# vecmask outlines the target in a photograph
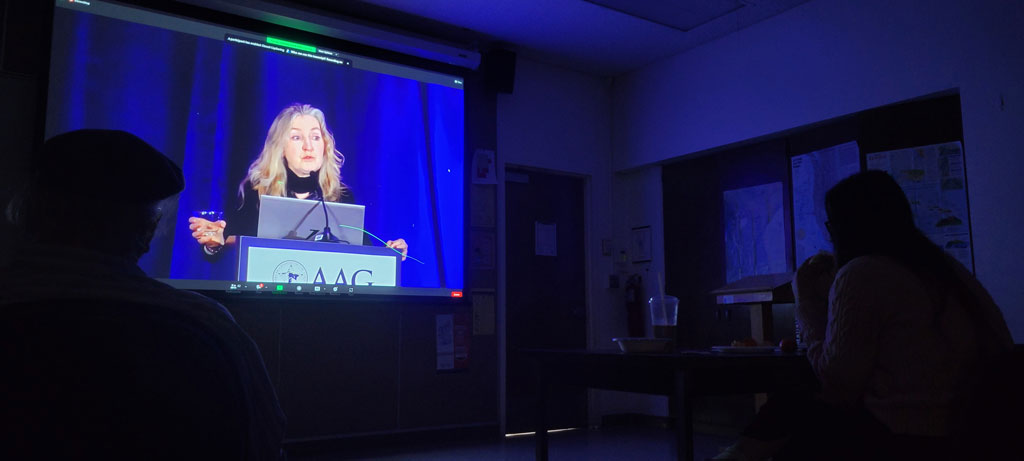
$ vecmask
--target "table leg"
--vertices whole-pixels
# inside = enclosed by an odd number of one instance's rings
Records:
[[[693,446],[693,429],[692,406],[690,391],[690,377],[688,373],[684,372],[677,372],[675,376],[674,390],[674,394],[671,400],[674,404],[674,408],[676,428],[676,458],[679,460],[694,461]]]
[[[539,368],[538,385],[536,394],[537,396],[537,404],[535,410],[535,460],[540,461],[548,461],[548,435],[546,425],[546,401],[548,392],[547,388],[546,373],[542,364]]]
[[[774,331],[773,310],[771,302],[767,302],[751,306],[751,337],[757,341],[760,345],[766,342],[774,342]]]

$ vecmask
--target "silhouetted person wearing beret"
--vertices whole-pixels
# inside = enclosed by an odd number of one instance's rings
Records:
[[[27,188],[7,211],[23,235],[24,243],[7,267],[0,269],[0,340],[5,377],[0,383],[0,459],[277,459],[280,455],[285,421],[258,349],[221,304],[195,293],[179,290],[149,278],[136,264],[147,251],[161,214],[161,202],[185,188],[181,169],[149,144],[124,131],[78,130],[53,137],[33,156]]]

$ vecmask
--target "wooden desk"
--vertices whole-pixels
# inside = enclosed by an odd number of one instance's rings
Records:
[[[626,354],[615,351],[559,350],[551,349],[528,349],[519,351],[540,365],[540,377],[536,415],[536,460],[547,460],[547,428],[545,424],[545,409],[548,384],[553,382],[568,383],[587,387],[670,396],[670,413],[676,420],[676,459],[693,461],[693,437],[692,400],[694,396],[701,395],[752,393],[782,390],[813,390],[818,384],[804,355],[775,353],[771,354],[724,354],[696,351],[667,354]]]

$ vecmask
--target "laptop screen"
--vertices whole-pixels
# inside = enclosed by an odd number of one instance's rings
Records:
[[[326,225],[330,225],[331,233],[343,243],[354,245],[363,245],[363,224],[365,207],[361,205],[327,202],[318,201],[265,195],[260,198],[260,204],[257,237],[265,238],[305,240],[317,240],[316,235],[322,232]],[[326,218],[324,212],[324,205],[326,205]]]

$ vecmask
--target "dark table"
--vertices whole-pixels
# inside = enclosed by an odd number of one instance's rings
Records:
[[[540,377],[536,418],[536,460],[547,460],[546,394],[549,383],[558,382],[594,388],[670,396],[670,415],[675,418],[677,459],[693,461],[693,437],[692,398],[701,395],[757,393],[785,390],[813,390],[817,383],[807,358],[801,354],[768,353],[760,354],[736,354],[696,351],[650,354],[627,354],[616,351],[560,350],[556,349],[525,349],[520,352],[540,365]]]

